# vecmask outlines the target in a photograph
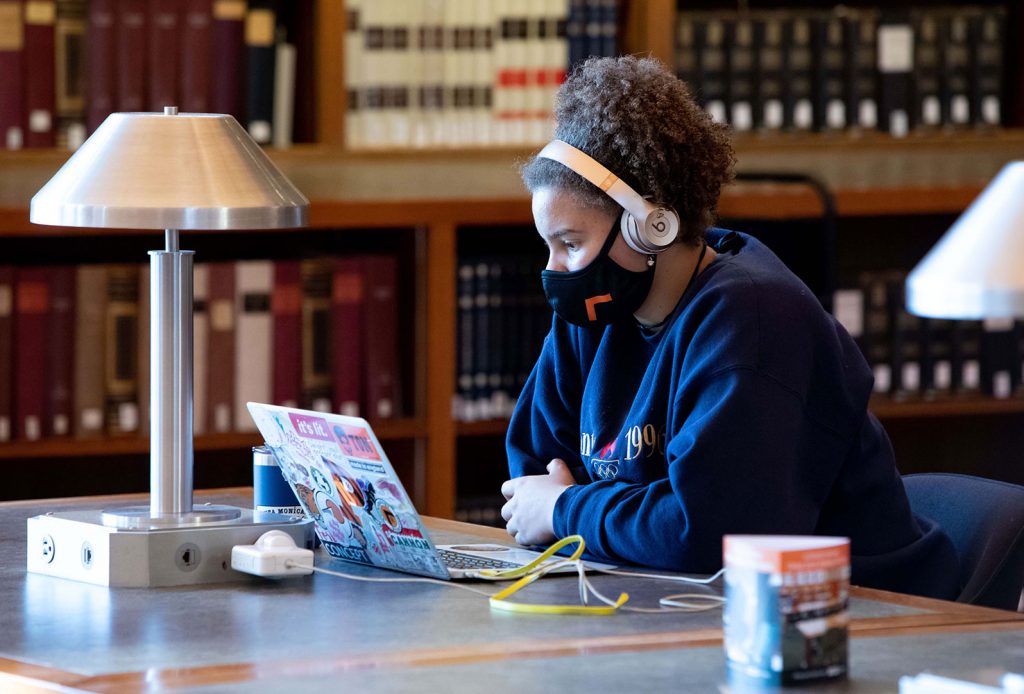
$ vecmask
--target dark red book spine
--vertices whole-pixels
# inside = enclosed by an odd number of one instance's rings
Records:
[[[0,266],[0,442],[9,441],[13,434],[12,420],[13,416],[12,382],[13,376],[14,320],[14,306],[15,278],[13,266]]]
[[[73,402],[72,393],[75,326],[75,287],[76,277],[75,268],[71,266],[62,266],[51,269],[49,280],[50,307],[48,324],[47,385],[46,413],[43,433],[47,436],[67,436],[71,433]]]
[[[55,37],[54,30],[56,14],[55,1],[33,0],[25,4],[24,91],[24,123],[25,143],[27,147],[53,147],[55,143],[55,102],[56,96]]]
[[[182,20],[180,49],[181,59],[180,90],[180,105],[183,111],[195,113],[210,112],[210,86],[212,43],[212,0],[185,0],[184,13]]]
[[[147,0],[117,0],[118,11],[116,29],[116,78],[117,110],[123,112],[139,112],[144,110],[146,105],[147,44]],[[166,56],[165,60],[175,60],[175,55]]]
[[[115,58],[116,40],[116,0],[89,0],[85,42],[86,78],[86,125],[89,133],[93,132],[116,107],[116,62]]]
[[[377,419],[385,419],[399,416],[400,411],[398,379],[397,334],[397,286],[396,259],[392,256],[368,256],[364,261],[365,301],[364,326],[367,410],[366,416]]]
[[[148,106],[150,111],[162,112],[165,106],[176,106],[182,110],[178,100],[178,72],[180,49],[180,0],[149,0],[148,31],[149,70],[148,75]]]
[[[17,338],[15,349],[14,373],[15,417],[15,437],[30,440],[41,439],[45,406],[47,338],[47,322],[49,307],[49,290],[48,271],[44,268],[19,268],[17,272],[17,281],[15,293],[15,334]]]
[[[292,407],[298,406],[300,399],[301,375],[301,318],[302,292],[300,274],[300,263],[296,261],[277,261],[274,267],[274,282],[271,301],[273,325],[273,360],[272,397],[275,404]]]
[[[235,265],[232,261],[210,264],[209,280],[208,316],[209,320],[208,385],[207,391],[208,403],[208,432],[230,432],[233,427],[234,378],[235,372]]]
[[[23,76],[24,26],[21,0],[0,0],[0,73],[3,77],[0,81],[0,148],[19,149],[24,145],[24,136],[22,128],[23,106]]]
[[[332,342],[333,358],[332,363],[334,386],[335,408],[339,413],[351,416],[359,416],[367,411],[363,392],[364,352],[364,322],[365,284],[363,272],[363,258],[357,257],[339,258],[335,266],[332,290]]]
[[[212,26],[213,42],[210,79],[211,87],[211,112],[232,115],[235,119],[244,124],[245,99],[245,62],[244,23],[246,11],[246,2],[235,0],[213,0],[213,21]]]

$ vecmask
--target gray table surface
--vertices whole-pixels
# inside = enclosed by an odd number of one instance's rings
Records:
[[[71,502],[62,506],[0,506],[0,615],[0,657],[86,675],[252,662],[314,661],[319,657],[366,656],[400,648],[450,648],[485,643],[517,643],[721,628],[721,612],[652,615],[621,613],[611,617],[562,617],[515,615],[492,612],[483,597],[440,586],[420,584],[370,584],[321,575],[274,581],[246,577],[236,583],[161,589],[112,589],[25,572],[25,518],[42,512],[75,508],[111,507],[110,503]],[[681,591],[679,584],[598,576],[596,582],[607,595],[628,589],[634,606],[654,606],[659,596]],[[573,602],[576,597],[575,578],[547,578],[524,591],[523,600],[539,602]],[[916,608],[854,598],[850,615],[854,619],[928,613]],[[320,553],[315,563],[348,572],[385,576],[396,574],[333,561]],[[473,535],[435,532],[433,540],[440,543],[472,541]],[[246,497],[215,495],[202,500],[248,505]]]
[[[553,691],[610,692],[729,692],[722,647],[704,647],[518,660],[512,666],[501,660],[453,666],[440,666],[287,676],[234,685],[204,687],[205,692],[265,692],[330,690],[372,692],[379,694],[407,692],[445,692],[456,694],[478,692],[485,688],[489,694]],[[850,677],[845,681],[809,684],[784,690],[799,693],[821,693],[876,694],[898,692],[899,677],[927,672],[983,684],[997,685],[1001,674],[1007,671],[1024,672],[1024,630],[968,633],[914,635],[852,639],[850,645]]]

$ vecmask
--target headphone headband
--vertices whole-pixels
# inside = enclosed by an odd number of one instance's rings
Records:
[[[564,141],[556,139],[549,142],[536,156],[558,162],[575,172],[604,192],[625,210],[621,223],[623,237],[629,246],[638,253],[655,254],[664,250],[678,237],[679,219],[675,211],[670,208],[652,204],[615,174],[584,152]]]
[[[656,208],[615,174],[583,151],[561,140],[551,140],[536,156],[557,161],[578,174],[601,190],[637,219],[642,220]]]

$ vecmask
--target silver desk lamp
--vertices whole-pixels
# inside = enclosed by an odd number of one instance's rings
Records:
[[[163,586],[234,580],[241,576],[230,569],[231,546],[252,543],[268,529],[284,529],[303,547],[312,540],[312,521],[297,517],[258,513],[229,506],[193,506],[193,252],[179,249],[179,229],[213,230],[291,228],[306,225],[309,203],[231,116],[211,114],[178,114],[175,107],[166,107],[163,113],[118,113],[110,115],[31,201],[30,219],[32,223],[70,227],[164,229],[166,249],[150,252],[151,292],[151,345],[150,506],[53,513],[28,519],[28,571],[112,586]]]
[[[926,317],[957,319],[1013,318],[1024,317],[1024,160],[1008,163],[909,275],[906,284],[906,303],[909,312]]]

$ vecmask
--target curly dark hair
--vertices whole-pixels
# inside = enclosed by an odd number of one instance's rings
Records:
[[[696,244],[713,221],[721,188],[732,179],[735,157],[726,126],[714,122],[693,100],[686,85],[656,59],[625,56],[616,58],[592,58],[577,67],[558,91],[555,110],[556,124],[555,136],[590,155],[652,202],[673,206],[681,218],[680,242]],[[569,193],[581,205],[603,209],[617,216],[620,207],[595,186],[558,162],[534,157],[521,168],[522,179],[531,193],[544,188],[556,188]]]

